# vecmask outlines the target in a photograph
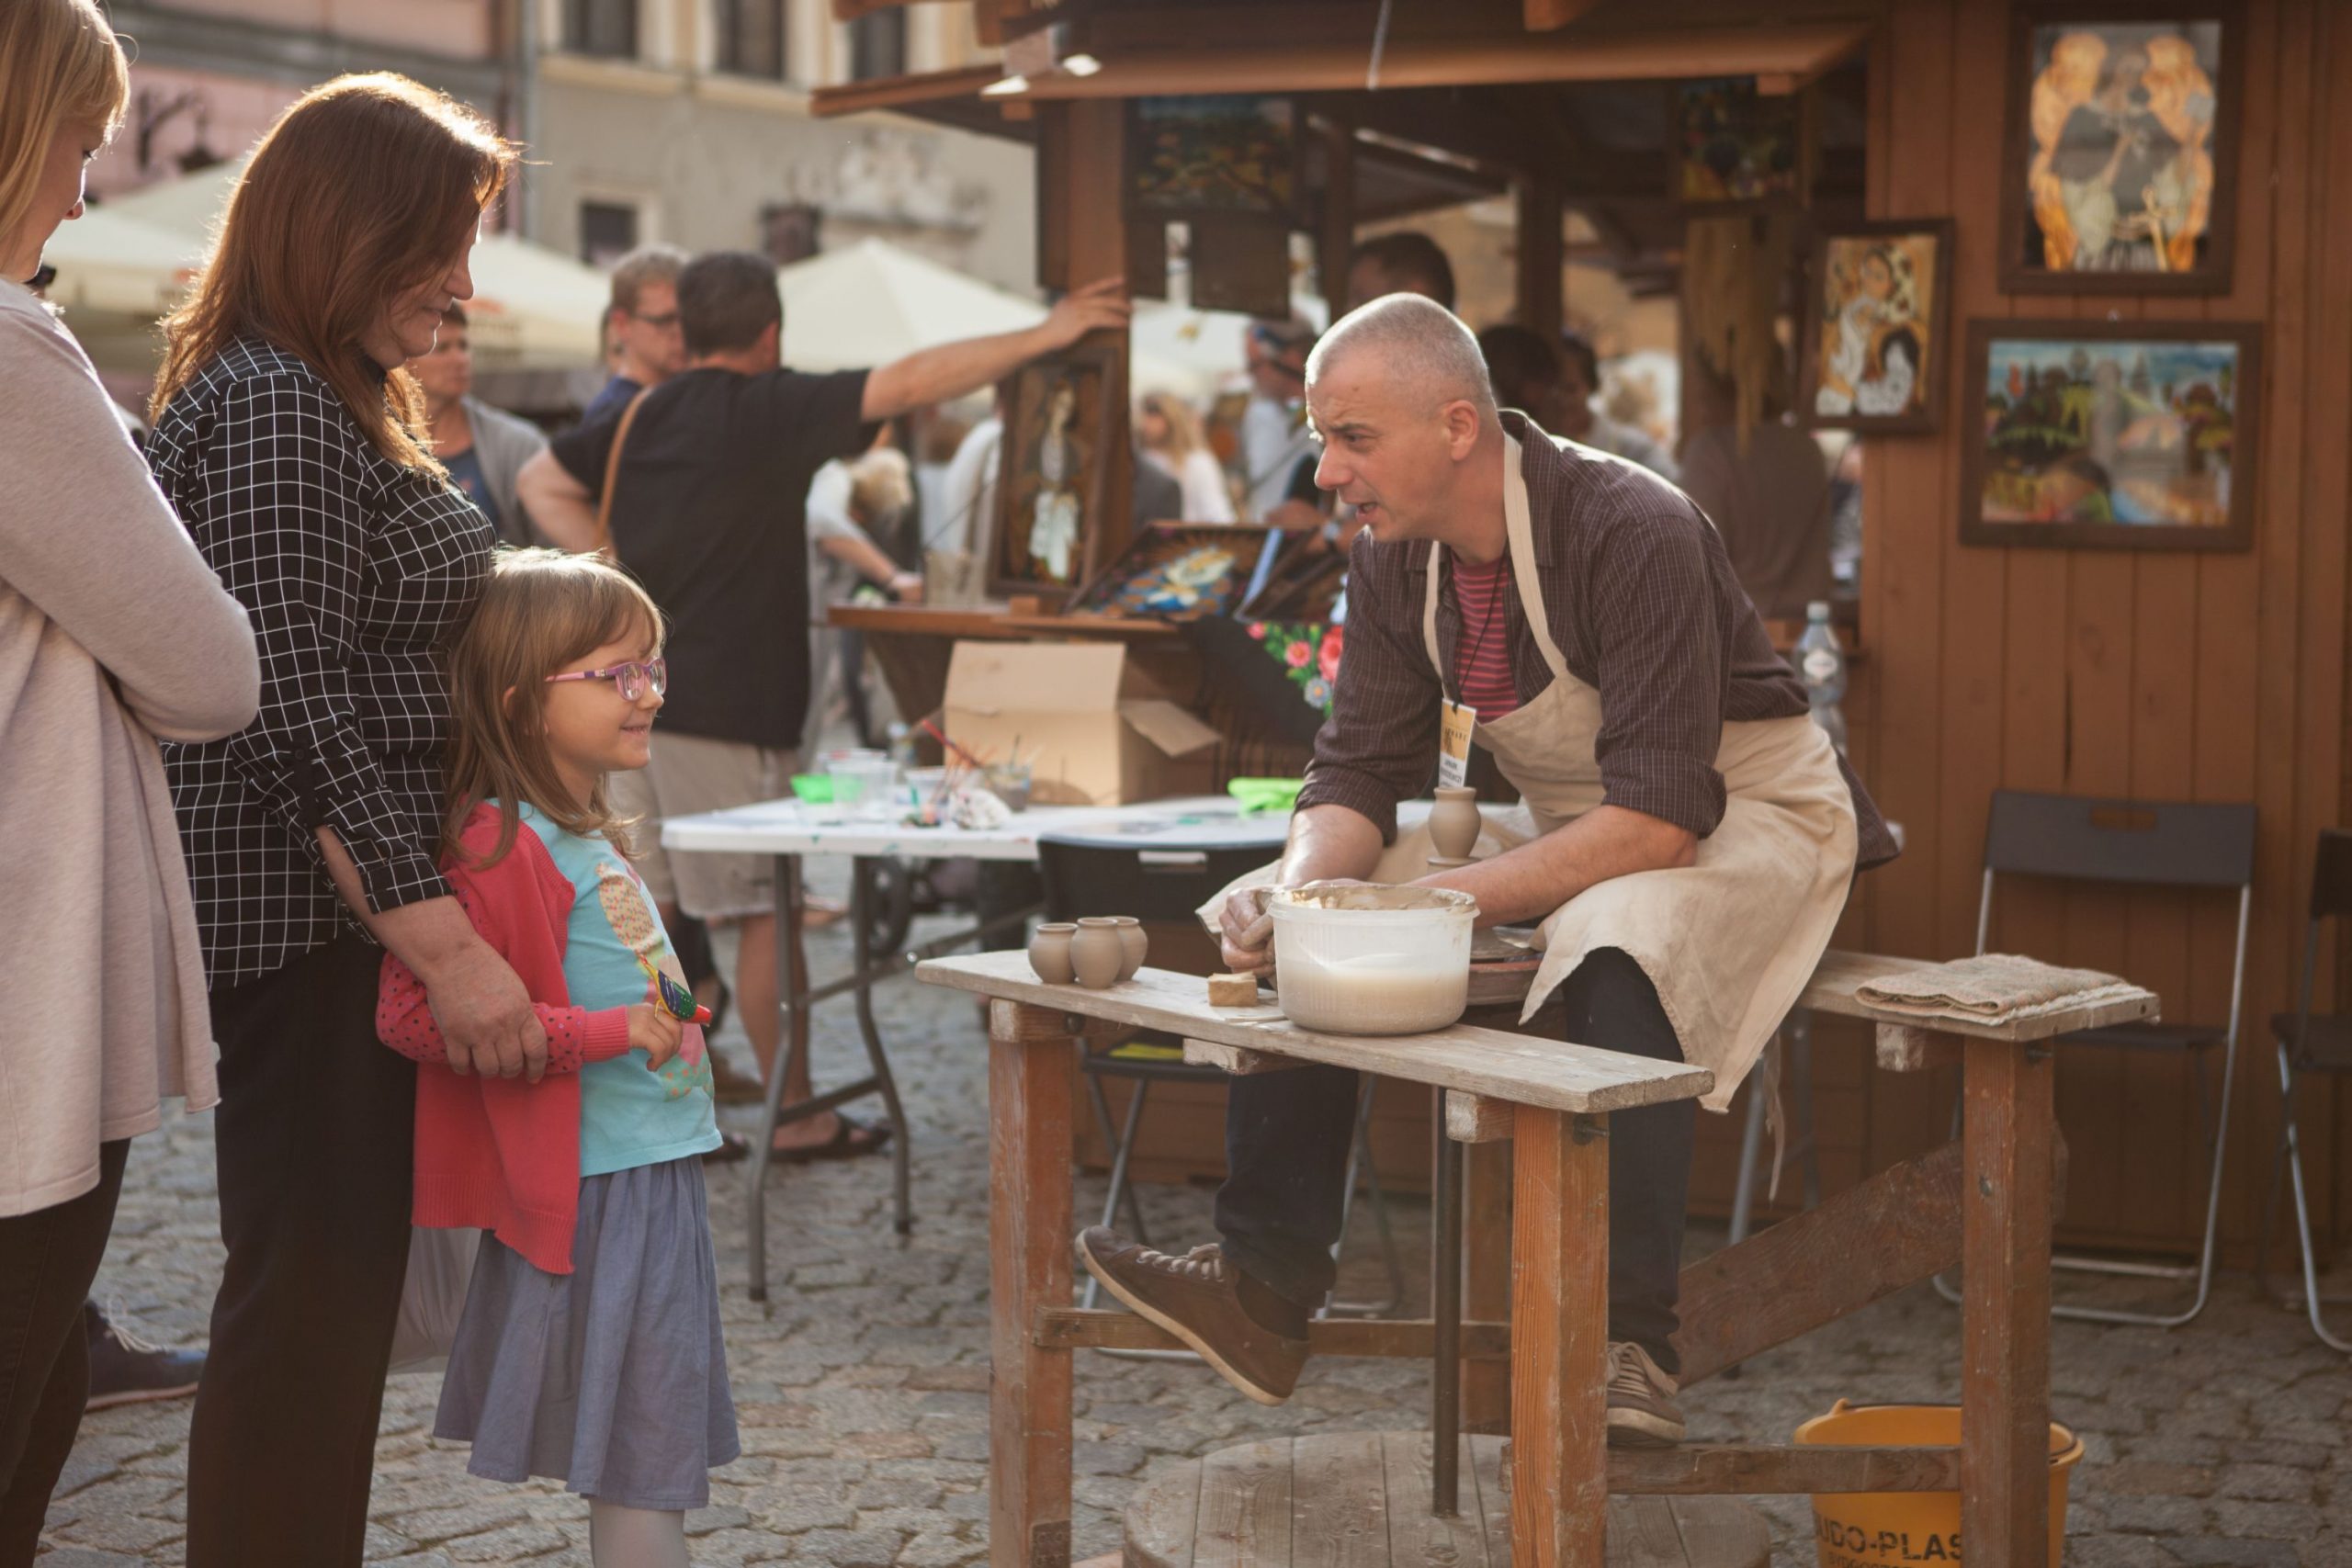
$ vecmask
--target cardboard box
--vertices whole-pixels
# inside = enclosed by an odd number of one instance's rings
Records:
[[[1175,703],[1150,694],[1119,643],[1027,643],[962,641],[953,650],[944,701],[944,728],[956,742],[990,761],[1018,755],[1031,765],[1033,804],[1126,804],[1174,795],[1213,793],[1216,731]]]

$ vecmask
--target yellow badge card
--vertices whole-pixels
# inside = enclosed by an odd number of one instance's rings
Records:
[[[1439,763],[1439,782],[1442,787],[1461,787],[1466,784],[1467,768],[1476,717],[1476,708],[1445,700],[1442,707],[1441,756]]]

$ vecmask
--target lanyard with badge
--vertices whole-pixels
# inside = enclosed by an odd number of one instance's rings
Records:
[[[1443,672],[1441,668],[1442,726],[1438,773],[1440,787],[1457,788],[1466,785],[1468,763],[1477,716],[1476,708],[1443,694]],[[1469,653],[1457,661],[1457,682],[1476,661],[1493,623],[1503,607],[1503,588],[1510,580],[1510,563],[1507,555],[1501,564],[1502,571],[1491,586],[1487,607]],[[1442,543],[1433,546],[1431,570],[1441,570],[1442,555],[1451,554]],[[1456,607],[1461,612],[1457,570]]]

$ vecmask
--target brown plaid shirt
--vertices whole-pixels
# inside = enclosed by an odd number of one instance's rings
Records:
[[[1506,427],[1521,441],[1538,575],[1554,637],[1572,673],[1599,691],[1603,717],[1594,746],[1608,803],[1645,813],[1707,837],[1724,815],[1725,788],[1714,763],[1723,723],[1804,716],[1809,706],[1802,683],[1773,649],[1713,526],[1688,496],[1643,468],[1577,446],[1559,447],[1521,415],[1504,413]],[[1451,572],[1442,584],[1436,620],[1444,682],[1427,658],[1421,629],[1431,543],[1379,544],[1363,534],[1351,549],[1345,650],[1331,716],[1320,731],[1297,807],[1341,804],[1369,818],[1393,841],[1396,802],[1422,794],[1434,775],[1442,694],[1453,692],[1461,622]],[[1505,601],[1505,628],[1520,701],[1539,697],[1553,679],[1514,592]],[[1861,869],[1893,859],[1898,849],[1867,791],[1841,761],[1856,809]]]

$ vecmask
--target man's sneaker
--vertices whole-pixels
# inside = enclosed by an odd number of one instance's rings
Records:
[[[1608,1347],[1609,1378],[1606,1389],[1606,1438],[1611,1446],[1645,1448],[1671,1447],[1683,1441],[1686,1422],[1673,1398],[1678,1391],[1677,1380],[1664,1372],[1641,1347],[1632,1342],[1613,1342]]]
[[[195,1392],[205,1362],[205,1352],[170,1349],[151,1344],[111,1322],[95,1303],[85,1303],[85,1325],[88,1337],[89,1393],[85,1409],[96,1410],[122,1404],[183,1397]]]
[[[1278,1405],[1290,1396],[1309,1352],[1306,1340],[1265,1328],[1250,1316],[1238,1295],[1239,1273],[1224,1259],[1217,1244],[1205,1244],[1181,1257],[1146,1248],[1100,1226],[1087,1228],[1078,1238],[1077,1255],[1088,1272],[1126,1307],[1178,1337],[1237,1388],[1260,1404]]]

